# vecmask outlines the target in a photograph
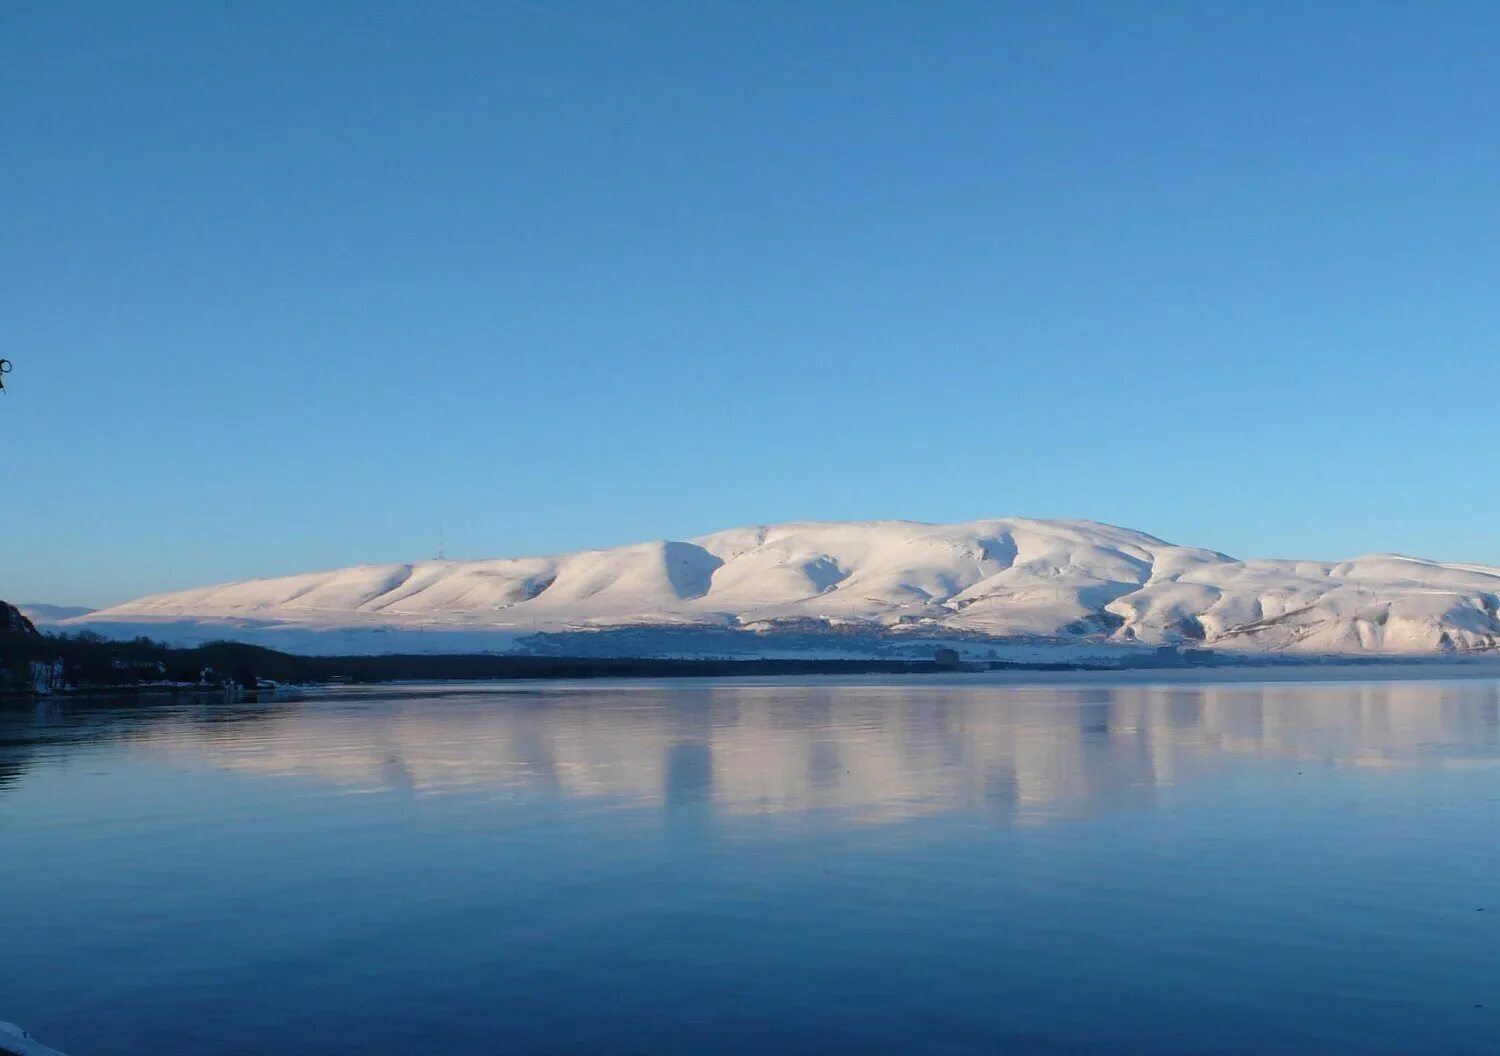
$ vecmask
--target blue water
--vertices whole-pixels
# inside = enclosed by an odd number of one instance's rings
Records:
[[[1017,685],[956,676],[947,680],[581,683],[354,691],[266,704],[79,702],[0,712],[0,1013],[71,1056],[394,1053],[1495,1053],[1500,1042],[1500,682],[1484,680],[1177,685]]]

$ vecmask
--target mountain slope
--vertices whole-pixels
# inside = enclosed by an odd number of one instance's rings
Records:
[[[39,633],[33,623],[20,609],[0,600],[0,635],[10,634],[36,637]]]
[[[1435,563],[1386,553],[1335,563],[1234,559],[1214,551],[1177,546],[1140,532],[1092,522],[996,519],[949,526],[914,522],[796,523],[735,529],[684,541],[661,541],[557,556],[370,566],[230,584],[148,597],[65,622],[110,632],[111,627],[190,624],[224,637],[264,629],[466,632],[465,649],[487,640],[500,648],[530,634],[625,627],[696,627],[874,634],[894,640],[905,637],[1126,645],[1188,644],[1249,652],[1412,655],[1487,651],[1500,647],[1500,567]]]

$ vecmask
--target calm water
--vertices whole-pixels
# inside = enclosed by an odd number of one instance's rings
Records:
[[[1500,681],[1027,687],[959,678],[853,684],[825,681],[534,684],[338,694],[278,704],[79,705],[0,712],[0,1014],[74,1056],[142,1054],[909,1052],[1495,1053],[1500,1038]]]

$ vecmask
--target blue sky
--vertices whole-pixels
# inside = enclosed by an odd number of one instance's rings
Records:
[[[1500,7],[1492,4],[447,3],[81,4],[8,4],[0,37],[5,162],[0,167],[0,353],[15,362],[0,412],[7,489],[0,520],[0,598],[94,605],[201,583],[434,554],[441,521],[451,557],[552,552],[790,519],[1092,517],[1244,556],[1340,557],[1381,549],[1500,564],[1494,399],[1500,377],[1500,63]]]

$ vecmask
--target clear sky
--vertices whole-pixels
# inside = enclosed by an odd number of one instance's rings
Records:
[[[1244,556],[1343,557],[1379,549],[1500,564],[1500,417],[1500,4],[799,2],[86,4],[29,0],[0,13],[0,354],[15,362],[1,406],[0,598],[94,605],[207,582],[434,555],[442,523],[450,557],[545,553],[792,519],[1086,517]]]

